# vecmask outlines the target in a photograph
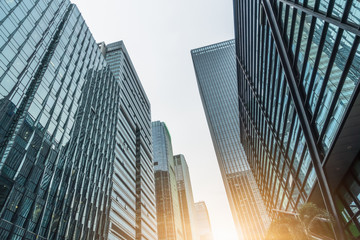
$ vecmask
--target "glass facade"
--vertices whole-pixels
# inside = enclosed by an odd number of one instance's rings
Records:
[[[138,240],[147,239],[157,239],[155,189],[154,171],[152,159],[151,136],[151,114],[149,101],[139,79],[123,42],[121,41],[108,44],[100,43],[99,46],[101,51],[104,55],[111,71],[114,75],[119,87],[117,111],[116,131],[115,138],[115,163],[114,161],[113,187],[111,196],[112,202],[110,214],[111,225],[109,237],[116,239],[119,235],[128,239],[134,239]]]
[[[197,240],[196,230],[195,226],[194,203],[192,188],[191,184],[190,175],[187,163],[184,156],[181,154],[179,155],[175,155],[174,158],[176,176],[180,207],[182,222],[184,236],[184,240]]]
[[[241,130],[241,139],[252,170],[264,199],[268,211],[277,210],[295,211],[299,206],[308,201],[312,201],[327,208],[335,217],[336,222],[335,233],[338,239],[350,239],[360,237],[348,229],[344,232],[343,206],[333,197],[341,192],[336,190],[360,150],[360,144],[352,144],[360,136],[359,129],[355,123],[359,122],[360,107],[358,101],[360,66],[359,30],[360,22],[360,5],[358,1],[329,0],[289,1],[281,0],[259,1],[242,1],[234,0],[235,26]]]
[[[347,232],[352,236],[359,238],[360,234],[360,181],[360,154],[359,154],[341,183],[338,187],[336,193],[335,199],[337,208],[339,209],[342,219],[343,217],[344,226]]]
[[[192,50],[191,52],[200,93],[212,139],[231,209],[239,237],[242,236],[246,239],[262,239],[269,224],[269,220],[258,188],[246,158],[240,139],[239,107],[238,102],[235,50],[235,41],[231,40]]]
[[[205,202],[197,202],[194,204],[196,227],[198,232],[199,240],[214,240],[210,222],[208,211]]]
[[[177,185],[174,160],[170,135],[165,123],[158,121],[152,123],[153,150],[155,177],[156,202],[157,214],[158,240],[183,240],[184,238],[180,206]]]
[[[0,1],[0,239],[145,239],[136,237],[138,231],[135,223],[129,229],[131,235],[119,228],[127,225],[112,219],[116,192],[120,195],[119,199],[126,198],[128,193],[118,188],[125,179],[140,199],[136,199],[136,205],[146,199],[139,190],[148,191],[137,184],[142,179],[154,188],[154,182],[144,176],[143,170],[139,170],[130,177],[118,173],[118,156],[117,147],[119,139],[116,134],[124,135],[131,130],[119,128],[119,116],[123,116],[119,105],[126,97],[120,84],[102,54],[76,6],[65,0],[34,1]],[[120,156],[121,161],[132,160],[131,164],[139,164],[144,168],[152,168],[150,145],[151,141],[144,136],[150,137],[150,115],[149,104],[145,103],[147,111],[142,115],[132,114],[145,119],[146,124],[134,129],[135,134],[128,138],[128,151],[131,147],[133,157]],[[149,203],[143,213],[153,220],[151,235],[147,239],[156,239],[156,226],[153,202]],[[111,234],[114,228],[120,236],[115,237]],[[131,216],[131,205],[126,216]],[[144,208],[134,207],[136,212]],[[126,105],[127,110],[135,105]],[[135,95],[130,99],[136,99],[140,97]],[[154,191],[148,195],[154,197]]]

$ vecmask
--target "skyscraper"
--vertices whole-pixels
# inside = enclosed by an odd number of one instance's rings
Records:
[[[182,240],[183,239],[182,223],[177,186],[175,168],[170,134],[164,122],[157,121],[152,123],[153,148],[155,179],[156,200],[157,216],[158,238],[160,240]]]
[[[231,40],[196,49],[191,51],[198,85],[203,105],[220,169],[233,216],[239,237],[242,235],[245,239],[262,239],[269,224],[267,213],[254,178],[248,163],[242,146],[240,140],[240,129],[237,90],[236,63],[235,54],[235,40]]]
[[[360,110],[359,84],[360,68],[359,30],[360,18],[360,5],[358,1],[268,1],[252,0],[242,1],[234,0],[236,44],[242,143],[269,213],[274,213],[279,210],[294,211],[304,203],[310,201],[328,209],[335,217],[336,239],[358,239],[360,235],[359,209],[360,205],[358,197],[360,193],[360,140],[359,114]]]
[[[129,86],[115,76],[106,61],[77,8],[67,0],[57,0],[45,1],[0,1],[0,168],[0,239],[129,239],[156,239],[156,226],[154,210],[154,202],[148,204],[148,212],[140,205],[145,198],[141,192],[146,190],[150,197],[154,198],[154,193],[147,190],[155,187],[153,179],[146,179],[141,168],[152,168],[151,154],[150,107],[146,99],[142,106],[134,105],[141,97],[137,91],[145,94],[140,87],[133,91],[137,93],[131,96],[125,94],[131,84],[139,86],[138,78],[128,78]],[[149,223],[146,228],[136,223],[138,217]],[[133,112],[129,109],[136,106],[144,112]],[[141,181],[142,177],[150,187],[144,187]],[[135,74],[132,66],[127,70],[130,74]],[[132,100],[132,104],[124,105],[124,102]],[[136,118],[145,119],[141,122],[134,120]]]
[[[194,204],[195,214],[195,218],[197,231],[199,236],[199,240],[213,240],[213,236],[208,212],[205,202],[201,201],[202,202],[197,202]]]
[[[156,208],[154,171],[152,159],[151,138],[151,121],[150,104],[140,82],[123,41],[120,41],[109,44],[101,43],[100,48],[106,58],[106,60],[117,81],[121,85],[120,92],[119,111],[117,123],[115,154],[118,161],[114,166],[114,180],[117,184],[116,194],[112,196],[117,204],[112,205],[113,208],[110,216],[119,226],[124,231],[135,226],[137,240],[146,239],[157,239],[156,218]]]
[[[184,156],[181,154],[179,155],[175,155],[174,158],[176,176],[178,193],[179,197],[180,210],[181,214],[184,238],[184,240],[196,240],[196,230],[195,221],[194,202],[192,188],[191,184],[190,175],[187,163]]]

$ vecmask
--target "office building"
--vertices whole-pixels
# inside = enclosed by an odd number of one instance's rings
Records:
[[[360,5],[358,1],[268,1],[250,0],[242,1],[234,0],[235,26],[241,131],[241,140],[269,214],[279,211],[295,211],[306,202],[314,202],[330,211],[335,219],[335,231],[336,239],[358,239],[360,235],[359,203],[360,141],[360,104],[359,87],[360,65],[359,31],[360,17]]]
[[[117,114],[117,124],[115,154],[116,161],[114,165],[112,202],[110,214],[111,222],[119,228],[123,232],[131,230],[132,234],[125,239],[131,239],[135,232],[136,240],[147,239],[157,239],[155,186],[153,162],[152,163],[151,132],[151,119],[150,104],[132,63],[123,41],[109,43],[111,44],[100,43],[99,46],[116,80],[120,86]],[[110,233],[116,236],[119,232],[111,231]]]
[[[231,40],[196,49],[191,51],[193,61],[200,94],[218,162],[235,224],[239,237],[254,240],[263,238],[269,225],[269,220],[261,197],[256,183],[246,158],[240,139],[239,107],[238,99],[236,69],[235,48],[235,40]]]
[[[189,170],[185,157],[181,154],[174,156],[175,170],[176,174],[177,186],[179,198],[180,209],[182,221],[184,240],[197,240],[195,221],[194,202],[192,189]]]
[[[155,175],[156,204],[157,216],[158,240],[180,240],[184,239],[183,235],[181,213],[178,194],[174,161],[170,134],[164,122],[157,121],[152,123],[153,149],[153,155]]]
[[[195,224],[197,229],[198,237],[199,235],[199,240],[213,240],[213,236],[211,226],[210,220],[207,208],[205,202],[201,201],[202,202],[197,202],[194,204],[195,214]]]
[[[148,213],[139,203],[146,201],[143,192],[154,187],[154,181],[146,180],[150,187],[144,188],[140,179],[146,179],[142,170],[135,170],[137,164],[152,166],[151,156],[150,107],[147,101],[139,108],[145,112],[133,112],[128,116],[127,111],[136,105],[119,105],[126,101],[142,98],[138,95],[126,96],[123,91],[129,87],[115,77],[90,32],[77,7],[66,0],[57,0],[41,1],[1,1],[0,6],[0,184],[0,239],[146,239],[156,239],[156,226],[153,202]],[[152,231],[137,224],[138,217],[150,222]],[[146,119],[142,122],[134,120],[134,117]],[[135,84],[139,84],[134,77],[130,79]],[[120,167],[129,173],[127,175],[121,172]],[[118,145],[126,137],[123,147]],[[135,74],[132,65],[129,72]]]

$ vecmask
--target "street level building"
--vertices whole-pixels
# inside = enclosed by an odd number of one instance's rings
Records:
[[[331,212],[335,219],[335,231],[336,239],[359,239],[360,235],[360,180],[360,97],[359,93],[360,59],[360,31],[360,1],[321,0],[311,1],[256,0],[234,1],[235,27],[241,131],[241,141],[268,211],[272,216],[279,211],[295,211],[306,202],[314,202]]]
[[[175,169],[176,175],[178,193],[182,222],[184,236],[184,240],[197,240],[195,220],[194,203],[193,195],[190,176],[189,169],[185,157],[181,154],[174,156]]]
[[[126,71],[134,76],[127,78],[128,84],[114,75],[113,66],[108,64],[90,32],[77,7],[66,0],[37,1],[0,1],[0,8],[0,239],[156,239],[155,202],[146,202],[145,192],[149,199],[154,199],[154,183],[153,178],[147,179],[142,169],[151,173],[152,166],[150,106],[141,87],[129,58],[123,63],[130,65]],[[125,91],[130,92],[134,92],[132,96],[126,95]],[[132,111],[136,107],[142,111]],[[118,71],[125,74],[124,68]],[[150,186],[144,188],[144,182]],[[124,48],[124,56],[128,57]]]
[[[250,168],[240,140],[239,104],[238,98],[236,68],[235,49],[235,40],[227,41],[196,49],[191,51],[193,61],[200,94],[218,162],[224,183],[228,199],[235,224],[239,237],[250,240],[263,239],[269,224],[268,216],[252,172]]]
[[[164,122],[157,121],[152,123],[153,151],[154,161],[155,179],[156,201],[157,216],[158,238],[160,240],[184,240],[182,221],[177,185],[175,169],[171,139],[170,134]]]

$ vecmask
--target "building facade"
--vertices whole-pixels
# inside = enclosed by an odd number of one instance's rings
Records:
[[[118,165],[120,161],[135,165],[139,162],[144,165],[147,160],[152,167],[151,150],[144,154],[145,148],[150,149],[151,125],[149,104],[144,104],[145,113],[136,116],[146,119],[146,124],[141,125],[143,132],[132,129],[120,129],[119,116],[125,116],[120,105],[125,98],[132,100],[121,91],[125,88],[114,75],[89,30],[77,7],[66,0],[57,0],[43,1],[1,1],[0,6],[0,164],[0,239],[145,239],[137,236],[139,231],[136,222],[127,219],[137,219],[143,215],[150,216],[145,211],[140,214],[137,204],[143,201],[135,200],[134,204],[128,200],[127,213],[115,218],[117,201],[116,194],[121,196],[117,199],[130,198],[128,192],[120,189],[117,185],[127,184],[135,193],[139,191],[137,180],[144,177],[142,172],[126,175],[118,172]],[[117,146],[119,142],[118,131],[122,135],[129,134],[127,141],[128,153],[119,153]],[[153,220],[153,234],[146,239],[156,239],[156,222]],[[148,184],[153,186],[154,182],[149,179]],[[147,234],[144,227],[140,234]],[[149,140],[142,139],[147,134]]]
[[[359,95],[360,55],[359,43],[360,39],[360,5],[358,1],[280,1],[274,0],[266,1],[254,0],[242,1],[234,0],[235,26],[241,133],[242,143],[269,213],[273,213],[279,210],[294,211],[305,202],[311,201],[330,211],[335,219],[335,231],[336,239],[356,239],[360,237],[359,211],[360,203],[358,197],[360,193],[359,174],[360,126],[360,99]]]
[[[202,202],[197,202],[194,204],[195,214],[195,223],[197,231],[199,238],[199,240],[213,240],[213,234],[212,232],[210,220],[207,208],[205,202],[201,201]]]
[[[182,222],[177,185],[174,160],[173,155],[171,139],[170,135],[165,123],[158,121],[152,123],[153,150],[155,177],[156,202],[157,216],[158,238],[160,240],[180,240],[184,239],[182,227]]]
[[[197,240],[196,229],[195,222],[194,201],[191,183],[189,169],[185,157],[181,154],[174,156],[174,160],[178,192],[180,208],[182,221],[184,240]]]
[[[246,158],[240,139],[239,107],[238,102],[235,50],[235,41],[231,40],[196,49],[191,51],[193,61],[200,94],[213,143],[226,191],[232,213],[239,237],[242,236],[246,239],[262,239],[266,232],[269,222],[265,208],[256,183]]]
[[[101,51],[105,57],[110,69],[119,85],[119,96],[116,132],[115,137],[116,141],[115,150],[115,162],[114,166],[112,200],[110,215],[111,222],[114,227],[110,233],[115,237],[119,234],[116,228],[120,228],[122,232],[132,232],[126,239],[131,239],[135,236],[135,240],[150,239],[157,239],[155,186],[154,171],[152,159],[151,136],[151,119],[150,104],[126,49],[123,41],[107,44],[103,43],[99,44]]]

